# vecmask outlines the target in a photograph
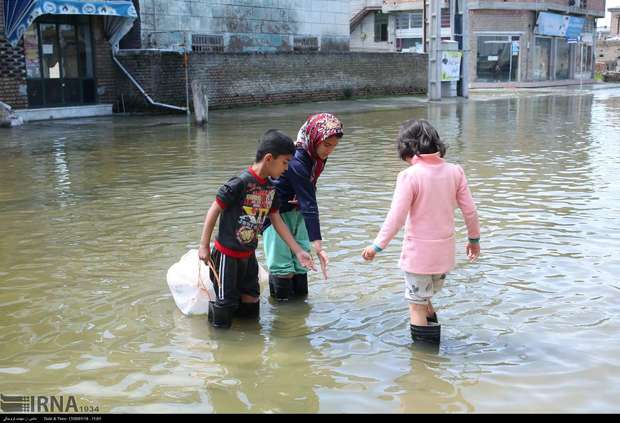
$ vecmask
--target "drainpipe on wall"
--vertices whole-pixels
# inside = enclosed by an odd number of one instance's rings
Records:
[[[141,93],[150,104],[154,106],[159,107],[171,109],[184,112],[189,113],[189,108],[181,107],[162,103],[156,102],[149,96],[141,86],[129,72],[121,63],[116,56],[118,50],[118,46],[114,46],[112,50],[112,57],[115,62],[127,77]]]

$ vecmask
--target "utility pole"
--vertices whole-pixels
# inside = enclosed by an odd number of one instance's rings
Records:
[[[428,16],[426,23],[429,27],[426,33],[429,37],[428,52],[429,56],[428,77],[428,98],[431,100],[441,100],[441,5],[443,0],[425,0],[425,6]]]
[[[461,96],[468,99],[469,82],[469,78],[470,44],[469,35],[470,26],[469,19],[468,0],[460,0],[462,6],[459,11],[462,11],[462,50],[463,54],[462,59],[462,69],[461,76],[462,80],[461,89]]]

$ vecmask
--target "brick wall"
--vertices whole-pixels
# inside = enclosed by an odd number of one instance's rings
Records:
[[[427,86],[427,56],[423,54],[375,53],[338,53],[268,54],[228,53],[216,54],[192,53],[190,59],[190,80],[197,79],[206,84],[209,95],[209,106],[215,108],[223,108],[236,106],[338,99],[357,96],[424,93]],[[151,52],[121,52],[119,56],[121,61],[154,100],[163,103],[185,106],[185,71],[183,65],[183,56],[173,53]],[[125,77],[121,77],[118,86],[123,95],[127,109],[144,109],[147,103]]]
[[[23,46],[23,42],[20,41],[19,45],[14,49],[5,38],[4,15],[4,1],[0,1],[0,100],[15,108],[23,108],[27,106],[26,82],[25,78],[26,74],[25,60]]]
[[[103,21],[103,17],[92,17],[91,21],[93,36],[93,41],[95,52],[95,73],[97,85],[98,103],[103,104],[109,104],[114,102],[117,97],[117,90],[116,85],[119,74],[118,73],[117,67],[112,58],[112,50],[111,46],[104,36]]]

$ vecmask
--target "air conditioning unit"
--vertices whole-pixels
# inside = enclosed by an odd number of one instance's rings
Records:
[[[294,46],[293,51],[318,51],[319,46],[318,43],[318,37],[294,37]]]
[[[198,34],[193,33],[191,37],[192,44],[192,51],[197,52],[224,52],[224,41],[222,35]]]

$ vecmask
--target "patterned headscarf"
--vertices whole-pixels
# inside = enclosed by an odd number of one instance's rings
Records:
[[[313,161],[313,166],[311,180],[315,185],[318,178],[323,170],[326,162],[319,157],[316,152],[320,143],[333,136],[341,137],[343,134],[343,126],[340,120],[330,113],[320,113],[309,116],[304,124],[299,131],[295,145],[299,149],[304,149]]]

